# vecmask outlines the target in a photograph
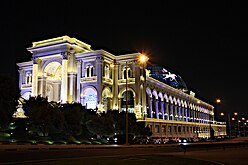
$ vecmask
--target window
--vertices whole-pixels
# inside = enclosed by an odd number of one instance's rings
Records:
[[[159,133],[160,132],[159,128],[160,129],[159,125],[155,125],[155,133]]]
[[[131,72],[130,68],[125,69],[127,68],[123,69],[123,77],[122,75],[123,79],[130,78],[131,76]],[[128,74],[128,75],[127,76],[127,74]]]
[[[94,73],[93,66],[86,66],[85,75],[85,77],[93,77],[93,71]]]
[[[110,78],[110,72],[109,65],[105,65],[105,70],[104,68],[105,73],[105,77],[108,78]]]
[[[27,72],[25,77],[26,79],[26,84],[31,84],[32,82],[32,74],[29,72]]]
[[[166,132],[166,126],[164,125],[162,125],[161,132],[164,133]]]

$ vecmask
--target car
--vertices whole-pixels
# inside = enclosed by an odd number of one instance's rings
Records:
[[[188,139],[184,138],[179,138],[178,142],[181,143],[187,143],[188,141]]]

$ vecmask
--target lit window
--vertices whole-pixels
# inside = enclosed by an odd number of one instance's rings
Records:
[[[123,77],[123,79],[126,79],[126,77],[129,78],[131,77],[131,71],[130,68],[127,68],[127,70],[125,69],[123,70],[123,76],[122,77]],[[127,71],[127,72],[126,72]],[[128,75],[127,75],[128,74]]]
[[[110,78],[110,70],[108,65],[105,65],[105,76],[106,78]]]
[[[93,77],[93,71],[94,73],[93,66],[86,66],[85,73],[85,77]]]

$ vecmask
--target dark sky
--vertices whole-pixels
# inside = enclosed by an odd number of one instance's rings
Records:
[[[1,69],[1,74],[10,74],[14,76],[17,70],[15,63],[30,60],[31,54],[25,49],[32,46],[32,42],[67,35],[78,39],[91,45],[93,49],[103,49],[117,55],[132,52],[146,52],[149,56],[151,62],[170,68],[180,75],[184,80],[189,88],[196,93],[197,97],[209,102],[213,102],[217,98],[222,98],[222,103],[218,108],[219,112],[221,111],[232,112],[236,111],[240,113],[247,114],[247,99],[246,95],[248,91],[246,84],[247,69],[246,68],[247,61],[245,57],[247,54],[248,37],[247,32],[247,11],[246,4],[242,4],[238,1],[215,1],[211,2],[207,1],[202,2],[174,1],[167,2],[163,1],[142,1],[139,3],[124,1],[82,1],[74,2],[73,0],[67,1],[62,0],[58,1],[51,0],[33,1],[28,2],[24,1],[17,1],[10,0],[6,2],[2,1],[0,13],[1,20],[0,27],[2,35],[1,44],[1,53],[2,59],[0,63]]]

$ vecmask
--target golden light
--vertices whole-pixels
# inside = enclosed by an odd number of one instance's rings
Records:
[[[245,121],[248,122],[248,120]]]
[[[216,102],[219,103],[222,101],[220,99],[216,99]]]
[[[236,112],[234,112],[234,115],[237,116],[239,114]]]
[[[139,57],[139,61],[141,64],[145,64],[148,60],[149,58],[143,54],[142,53]]]
[[[238,120],[239,123],[242,121]]]
[[[245,120],[245,118],[242,118],[242,120]]]
[[[114,64],[110,64],[110,67],[113,68],[114,68]]]
[[[232,120],[235,120],[235,118],[232,118]]]
[[[219,114],[222,116],[224,116],[224,113]]]
[[[198,99],[197,103],[200,104],[201,103]]]

